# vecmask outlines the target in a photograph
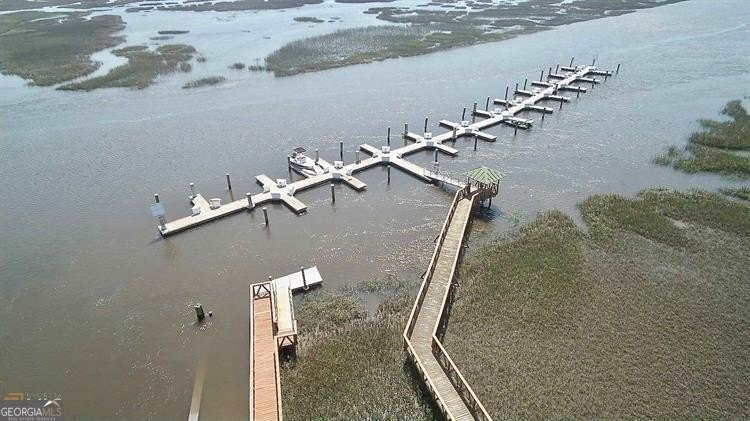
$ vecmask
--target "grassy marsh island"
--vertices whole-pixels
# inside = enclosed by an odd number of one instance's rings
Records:
[[[464,264],[446,339],[447,349],[482,402],[495,418],[591,417],[695,417],[744,418],[748,412],[746,396],[750,390],[750,373],[746,351],[750,346],[750,308],[746,305],[750,292],[750,207],[713,193],[695,191],[683,193],[659,189],[643,191],[635,200],[617,195],[592,196],[580,206],[589,233],[578,228],[571,218],[557,211],[546,213],[510,237],[485,246]]]
[[[190,32],[187,30],[161,30],[157,32],[160,35],[177,35],[186,34]]]
[[[750,151],[750,117],[739,99],[727,103],[720,113],[730,118],[726,121],[706,120],[700,120],[701,129],[695,132],[689,137],[687,146],[682,150],[675,146],[670,146],[665,153],[654,158],[657,164],[669,166],[689,173],[704,172],[710,172],[736,176],[745,178],[750,177],[750,155],[741,155],[742,151]]]
[[[452,48],[502,40],[522,34],[539,31],[562,25],[603,17],[614,16],[632,12],[639,9],[654,7],[683,0],[648,1],[626,0],[619,2],[596,0],[582,0],[567,4],[562,8],[556,0],[531,0],[527,2],[494,4],[490,2],[471,2],[470,9],[456,1],[444,1],[406,7],[376,7],[368,9],[365,13],[377,15],[378,19],[398,25],[385,27],[373,26],[350,29],[290,42],[266,57],[266,66],[278,76],[285,76],[399,57],[419,55]],[[364,2],[348,0],[339,2]]]
[[[115,50],[112,53],[117,56],[128,58],[128,63],[110,70],[106,75],[64,85],[58,88],[62,90],[82,90],[87,91],[100,88],[123,87],[142,89],[152,84],[159,75],[171,73],[179,69],[183,71],[189,71],[191,67],[189,62],[196,50],[191,46],[180,44],[161,45],[154,51],[148,50],[146,46],[131,46]]]
[[[184,89],[189,89],[220,84],[227,80],[225,77],[217,76],[209,77],[199,79],[185,83],[182,87]]]
[[[297,311],[300,333],[300,342],[297,359],[282,364],[281,375],[284,415],[291,420],[332,419],[395,419],[426,420],[434,419],[428,398],[424,397],[405,360],[402,333],[412,305],[414,292],[418,287],[415,283],[411,283],[392,294],[392,289],[373,315],[368,316],[361,302],[355,298],[352,291],[332,293],[321,290],[306,294]]]
[[[295,17],[292,19],[296,22],[305,23],[323,23],[326,21],[315,17]]]
[[[0,14],[0,72],[15,75],[31,80],[35,85],[46,86],[72,80],[94,72],[101,64],[91,61],[91,54],[100,50],[113,47],[122,42],[124,38],[114,35],[126,27],[120,17],[108,15],[89,17],[84,13],[50,13],[33,11]]]

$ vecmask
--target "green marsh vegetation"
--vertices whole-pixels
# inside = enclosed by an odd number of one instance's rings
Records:
[[[240,62],[236,62],[229,66],[230,69],[238,70],[242,70],[245,68],[245,64]]]
[[[723,193],[729,196],[732,196],[744,200],[750,201],[750,187],[741,187],[739,188],[726,188],[719,190]]]
[[[466,261],[461,273],[461,284],[451,315],[446,342],[448,350],[480,399],[494,418],[601,417],[700,417],[741,418],[748,415],[747,395],[750,390],[750,369],[746,358],[750,343],[750,283],[750,207],[714,193],[694,191],[684,193],[654,188],[632,199],[616,195],[592,196],[579,206],[589,231],[580,230],[569,216],[553,210],[506,238],[487,245]]]
[[[124,38],[114,35],[123,29],[125,25],[119,16],[106,15],[86,18],[86,13],[18,12],[0,15],[0,69],[2,73],[16,75],[31,80],[35,85],[46,86],[68,81],[92,73],[98,68],[99,64],[91,60],[91,54],[102,49],[113,47],[122,42]]]
[[[739,99],[726,104],[721,113],[730,119],[725,121],[707,120],[700,120],[701,129],[695,132],[689,137],[687,146],[682,150],[675,146],[670,146],[664,154],[659,155],[654,159],[657,164],[669,166],[689,173],[704,172],[710,172],[741,177],[745,178],[750,177],[750,155],[742,155],[742,151],[750,151],[750,117]]]
[[[208,77],[199,79],[185,83],[182,87],[184,89],[189,89],[220,84],[227,80],[225,77],[219,76],[214,76],[212,77]]]
[[[369,316],[354,290],[330,293],[322,289],[306,294],[296,306],[296,314],[299,325],[300,339],[297,359],[283,362],[281,377],[285,417],[292,420],[329,419],[434,419],[430,407],[412,376],[410,366],[405,364],[402,334],[413,300],[417,284],[390,281],[387,285],[377,286],[378,281],[368,283],[367,291],[381,291],[385,298],[374,313]]]
[[[189,62],[196,50],[191,46],[180,44],[161,45],[154,51],[148,50],[146,46],[131,46],[115,50],[112,54],[129,59],[128,63],[110,70],[106,75],[64,85],[58,88],[64,90],[89,90],[114,87],[126,87],[138,89],[143,89],[152,84],[159,75],[171,73],[178,69],[189,71],[191,67]]]
[[[314,17],[295,17],[292,19],[296,22],[305,23],[321,23],[325,22],[324,20]]]
[[[650,1],[624,0],[619,2],[596,0],[582,0],[571,3],[561,9],[559,2],[548,0],[531,0],[527,2],[513,3],[471,2],[472,10],[455,1],[432,2],[431,6],[439,5],[440,7],[423,8],[418,5],[401,7],[374,7],[365,12],[394,25],[385,27],[373,26],[337,31],[333,33],[290,42],[266,57],[266,66],[278,76],[285,76],[393,58],[418,55],[457,47],[502,40],[522,34],[544,30],[553,27],[602,17],[622,14],[645,8],[654,7],[683,0]],[[356,0],[347,0],[339,2],[364,2]]]

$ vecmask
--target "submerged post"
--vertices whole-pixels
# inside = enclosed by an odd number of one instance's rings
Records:
[[[335,184],[333,183],[332,182],[330,186],[331,188],[331,197],[332,203],[335,203],[336,199],[335,198]]]
[[[576,98],[579,98],[580,94],[580,89],[579,89],[575,92],[577,92],[576,94]]]
[[[543,122],[545,118],[546,112],[543,112],[542,114],[541,121]]]
[[[306,292],[309,288],[308,284],[307,286],[305,271],[304,273],[304,267],[301,266],[300,269],[302,277],[303,284],[303,288]]]
[[[556,66],[555,70],[555,74],[557,74],[559,70],[559,62]]]
[[[551,65],[548,70],[548,79],[549,77],[552,73],[552,70]]]
[[[391,129],[392,128],[388,127],[387,132],[387,145],[390,146],[390,139]]]
[[[474,138],[474,151],[478,150],[477,149],[477,145],[478,137],[475,133]]]
[[[520,84],[516,83],[515,87],[514,96],[518,91],[518,89],[519,85]]]
[[[248,209],[252,208],[253,206],[252,197],[250,192],[247,192],[246,195],[247,201],[247,205]]]
[[[158,194],[154,194],[155,202],[156,203],[160,203],[160,199]]]
[[[595,66],[596,58],[594,57],[592,61],[592,66]]]
[[[227,183],[227,186],[228,190],[232,190],[231,179],[230,180],[230,175],[231,174],[227,173],[225,175]]]
[[[620,64],[618,63],[616,70],[616,74],[619,74]]]
[[[194,307],[198,321],[202,321],[205,317],[205,314],[202,305],[199,303],[198,303],[194,305]]]
[[[514,126],[514,138],[517,134],[518,127],[516,126]]]
[[[268,216],[267,209],[268,208],[264,207],[262,209],[264,217],[266,227],[267,226],[269,225],[269,221]]]
[[[572,57],[570,61],[569,67],[572,67],[574,60],[575,57]]]
[[[562,110],[563,102],[565,101],[560,101],[559,110]]]

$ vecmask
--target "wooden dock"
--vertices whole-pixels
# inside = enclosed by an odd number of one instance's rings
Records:
[[[444,417],[449,420],[492,420],[440,342],[446,326],[448,311],[455,285],[456,273],[472,214],[478,195],[469,185],[457,192],[445,221],[429,266],[426,273],[403,335],[406,350],[420,375],[428,392],[430,393]]]
[[[249,390],[249,420],[282,420],[282,408],[279,369],[278,348],[276,342],[272,317],[272,301],[270,288],[266,288],[262,285],[252,285],[250,297],[250,343],[249,364],[251,380]]]
[[[303,291],[322,285],[322,278],[317,267],[313,266],[285,276],[250,286],[249,313],[250,338],[249,343],[249,420],[282,420],[281,388],[279,362],[279,350],[297,346],[297,324],[293,307],[292,294],[297,291]]]

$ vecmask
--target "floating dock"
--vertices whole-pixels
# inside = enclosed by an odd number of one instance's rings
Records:
[[[331,164],[316,155],[315,162],[320,173],[291,183],[285,179],[272,179],[264,174],[255,177],[263,192],[254,194],[247,193],[245,198],[222,204],[219,199],[207,199],[195,191],[195,185],[190,184],[191,192],[189,199],[192,205],[192,215],[167,222],[164,209],[156,194],[156,204],[152,205],[152,214],[159,219],[158,230],[162,236],[168,236],[241,211],[251,211],[269,202],[283,203],[296,214],[307,212],[307,206],[294,196],[298,192],[324,184],[343,183],[357,191],[365,190],[367,185],[353,175],[377,165],[387,166],[390,182],[390,166],[397,168],[425,182],[462,188],[467,184],[439,170],[438,153],[454,157],[460,152],[448,143],[455,142],[462,137],[473,137],[475,151],[478,140],[494,142],[498,137],[482,131],[495,125],[504,124],[519,129],[527,129],[533,126],[533,120],[517,117],[520,113],[528,111],[540,112],[543,116],[554,112],[553,108],[537,105],[541,101],[557,101],[560,108],[572,98],[560,95],[560,91],[586,92],[585,88],[573,84],[580,83],[598,84],[600,80],[592,76],[612,76],[613,72],[599,69],[592,64],[575,66],[558,66],[553,74],[551,67],[545,80],[543,71],[539,81],[531,81],[532,89],[516,86],[511,97],[507,87],[504,98],[493,99],[491,104],[501,106],[490,110],[490,97],[487,98],[485,110],[478,109],[476,102],[471,112],[471,121],[466,120],[466,108],[459,123],[440,119],[439,126],[450,130],[433,136],[428,130],[428,119],[425,119],[424,133],[411,132],[406,124],[403,132],[404,146],[391,149],[389,128],[388,145],[379,148],[366,144],[359,145],[356,152],[357,158],[354,162],[344,165],[343,160],[343,142],[340,142],[340,160]],[[406,156],[425,150],[435,150],[435,163],[431,169],[409,162]],[[231,190],[231,182],[227,173],[227,187]],[[359,159],[360,151],[369,156]],[[268,220],[265,207],[263,209],[267,226]],[[335,193],[332,189],[332,201],[335,201]]]

